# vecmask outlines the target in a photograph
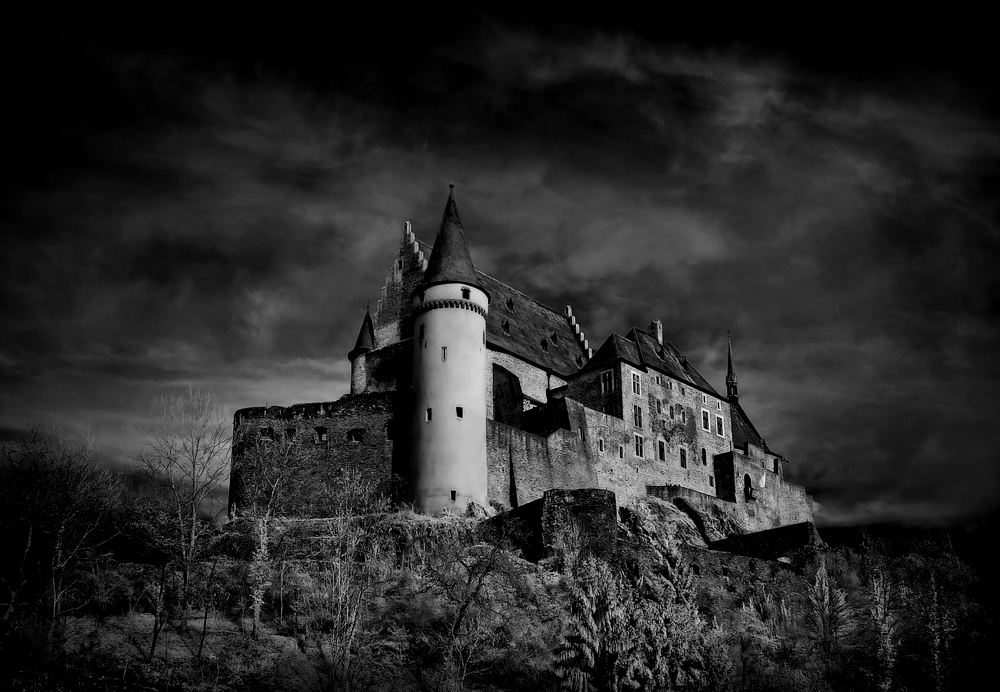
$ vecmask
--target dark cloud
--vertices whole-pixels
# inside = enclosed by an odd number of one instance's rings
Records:
[[[14,82],[13,130],[23,133],[0,182],[5,248],[0,258],[0,297],[7,319],[0,335],[0,426],[13,429],[32,419],[59,420],[91,433],[111,459],[122,460],[134,449],[148,400],[158,392],[196,382],[216,389],[231,407],[335,398],[348,389],[347,358],[367,300],[376,301],[405,219],[428,243],[436,231],[447,182],[455,183],[476,266],[557,308],[571,303],[594,347],[607,335],[661,318],[670,339],[720,388],[725,370],[725,329],[733,329],[743,403],[772,447],[791,459],[790,472],[817,496],[823,521],[946,521],[995,506],[1000,495],[992,389],[998,384],[1000,223],[995,195],[1000,147],[993,92],[955,60],[932,69],[921,59],[906,64],[861,47],[838,62],[817,47],[717,40],[676,42],[648,27],[529,26],[508,16],[451,19],[413,41],[415,27],[321,42],[186,35],[184,42],[153,34],[144,40],[69,31]]]

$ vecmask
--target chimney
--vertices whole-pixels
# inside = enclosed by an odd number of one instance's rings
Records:
[[[663,328],[661,320],[653,320],[649,326],[649,333],[656,338],[658,344],[663,345]]]

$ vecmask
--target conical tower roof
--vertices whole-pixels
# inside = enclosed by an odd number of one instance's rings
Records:
[[[452,187],[444,212],[440,229],[435,240],[423,281],[419,288],[445,283],[464,283],[485,290],[480,283],[469,252],[464,232],[455,201]]]
[[[354,349],[347,355],[352,362],[358,355],[374,349],[374,329],[369,309],[366,306],[366,312]]]

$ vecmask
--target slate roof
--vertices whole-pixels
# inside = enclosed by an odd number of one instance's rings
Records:
[[[722,398],[708,382],[672,344],[664,342],[661,346],[653,336],[641,330],[633,328],[625,337],[612,333],[583,370],[588,371],[604,366],[619,358],[637,367],[646,367],[668,375],[716,397]]]
[[[532,298],[484,273],[476,271],[478,283],[491,297],[487,320],[487,338],[489,345],[514,355],[562,377],[567,377],[578,370],[586,361],[586,353],[566,317]],[[431,248],[424,242],[418,241],[421,250],[426,254],[431,252]],[[503,329],[505,320],[509,330],[509,335]],[[543,338],[546,342],[547,351],[541,347]]]
[[[482,288],[473,265],[452,190],[447,201],[440,228],[433,247],[421,287],[442,283],[461,282]]]
[[[356,343],[353,350],[349,354],[349,358],[353,358],[356,354],[374,349],[374,329],[370,311],[366,308],[366,314],[363,320]]]
[[[764,449],[765,451],[770,452],[763,439],[755,428],[749,418],[738,403],[731,403],[732,415],[732,428],[733,442],[734,446],[740,448],[745,447],[746,442],[748,441]]]

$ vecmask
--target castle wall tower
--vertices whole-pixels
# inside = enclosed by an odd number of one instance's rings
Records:
[[[370,312],[366,307],[366,313],[354,349],[348,353],[348,357],[351,363],[351,395],[364,393],[367,387],[367,353],[374,349],[374,330]]]
[[[411,476],[415,506],[421,512],[438,515],[447,509],[463,512],[470,501],[487,506],[486,393],[486,319],[490,296],[480,284],[473,266],[452,191],[449,198],[423,281],[412,293],[413,335],[413,377],[414,411],[411,430]]]

